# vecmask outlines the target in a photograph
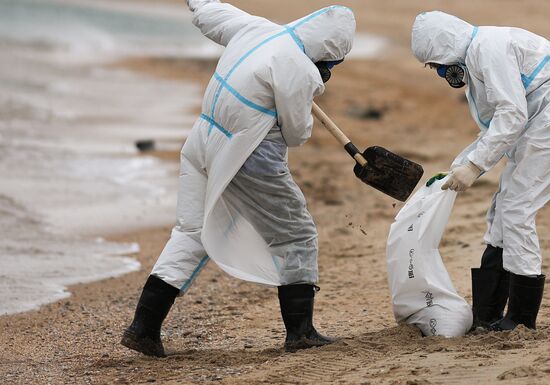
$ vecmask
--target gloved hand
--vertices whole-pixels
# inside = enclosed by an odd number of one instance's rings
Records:
[[[480,175],[481,171],[476,165],[469,161],[466,165],[462,165],[454,168],[449,172],[449,178],[442,187],[443,190],[449,189],[455,191],[464,191],[470,187]]]

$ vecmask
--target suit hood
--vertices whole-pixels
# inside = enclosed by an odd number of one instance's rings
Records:
[[[438,11],[434,11],[421,14],[417,16],[412,28],[411,47],[414,55],[421,63],[434,63],[447,65],[465,62],[466,52],[472,40],[474,26],[454,16]]]
[[[314,62],[323,61],[335,61],[343,59],[351,50],[355,33],[356,25],[355,18],[352,10],[346,7],[336,5],[322,9],[302,18],[290,23],[287,27],[291,28],[301,41],[304,47],[305,54]]]

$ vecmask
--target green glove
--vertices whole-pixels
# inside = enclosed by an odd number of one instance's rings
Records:
[[[446,172],[439,172],[433,176],[427,181],[426,186],[429,187],[437,180],[440,180],[446,177],[449,174]]]

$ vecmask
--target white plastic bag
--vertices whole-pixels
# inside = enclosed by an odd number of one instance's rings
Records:
[[[446,179],[434,182],[429,188],[425,186],[412,196],[396,217],[391,227],[387,245],[388,279],[392,297],[394,315],[397,321],[415,325],[427,336],[438,335],[449,337],[464,335],[472,326],[472,312],[469,305],[456,291],[442,261],[438,247],[455,201],[456,192],[440,189]]]

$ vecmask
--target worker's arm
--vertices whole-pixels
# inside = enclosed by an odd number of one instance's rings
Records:
[[[324,85],[316,67],[311,63],[296,63],[292,57],[285,57],[283,58],[274,58],[274,69],[272,70],[273,88],[277,113],[278,123],[285,141],[289,147],[293,147],[302,145],[310,138],[313,126],[312,107],[314,97],[324,93]]]
[[[469,145],[457,156],[456,157],[451,166],[451,169],[465,164],[468,162],[468,158],[469,154],[473,152],[477,147],[479,141],[486,131],[482,131],[474,142]]]
[[[528,118],[527,103],[525,93],[525,89],[521,80],[521,74],[515,53],[509,41],[497,40],[491,42],[492,47],[479,53],[475,60],[475,69],[484,81],[488,104],[496,110],[489,127],[483,136],[479,138],[475,147],[468,156],[469,160],[484,171],[490,170],[502,157],[508,151],[512,148],[526,128]]]
[[[198,27],[205,36],[217,43],[226,46],[234,35],[241,29],[253,22],[262,19],[249,14],[227,3],[222,3],[218,0],[188,0],[187,2],[190,9],[193,13],[193,24]]]

